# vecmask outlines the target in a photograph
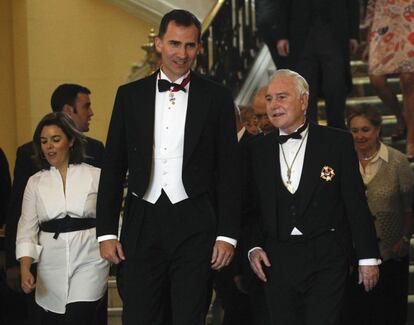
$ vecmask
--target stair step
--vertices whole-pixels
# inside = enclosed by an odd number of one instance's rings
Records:
[[[117,288],[116,282],[116,278],[114,277],[110,277],[108,281],[108,307],[111,308],[121,308],[122,306],[122,301],[119,295]]]
[[[353,87],[352,91],[349,96],[350,98],[355,97],[372,96],[376,96],[376,93],[371,85],[369,77],[365,76],[361,76],[357,77],[353,77]],[[401,92],[400,87],[399,78],[388,78],[387,82],[393,92],[397,94]]]
[[[393,115],[393,113],[390,108],[386,107],[382,102],[377,96],[362,96],[360,97],[351,97],[346,100],[346,106],[349,107],[357,105],[368,105],[376,107],[382,116]],[[318,115],[319,119],[326,119],[325,108],[325,104],[324,100],[318,100]],[[402,103],[402,95],[397,93],[397,97],[400,103]]]
[[[122,308],[118,307],[117,308],[111,307],[113,308],[108,308],[108,325],[122,325]]]

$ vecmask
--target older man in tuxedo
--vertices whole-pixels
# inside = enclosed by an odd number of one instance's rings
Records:
[[[116,97],[107,139],[105,156],[99,186],[97,206],[97,231],[103,257],[115,263],[120,263],[124,286],[123,325],[157,325],[161,323],[164,300],[162,296],[165,288],[169,288],[171,300],[172,321],[173,325],[200,325],[204,323],[208,292],[208,282],[211,268],[220,269],[231,262],[238,233],[239,200],[238,189],[238,151],[235,127],[234,106],[230,91],[190,70],[200,48],[200,23],[194,15],[184,10],[173,10],[165,15],[161,21],[158,36],[155,40],[155,47],[161,55],[161,68],[150,76],[120,87]],[[123,183],[127,169],[129,173],[125,213],[119,242],[117,235]]]
[[[349,256],[353,246],[359,261],[359,281],[370,291],[378,281],[378,249],[373,220],[367,205],[351,135],[344,131],[308,123],[305,118],[309,95],[307,82],[298,73],[288,70],[278,70],[268,86],[266,96],[268,118],[279,131],[258,139],[250,149],[249,156],[252,177],[250,187],[255,188],[249,214],[256,228],[250,245],[249,256],[252,269],[265,284],[265,289],[272,323],[280,325],[331,325],[338,324],[346,277],[349,266]]]

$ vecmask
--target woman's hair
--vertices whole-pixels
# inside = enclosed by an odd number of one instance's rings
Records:
[[[382,121],[382,117],[381,115],[375,107],[370,105],[356,105],[358,106],[353,106],[348,108],[346,116],[347,124],[348,128],[350,128],[350,126],[352,119],[358,116],[361,116],[367,119],[374,127],[379,128],[381,127]]]
[[[59,127],[67,137],[69,141],[73,141],[73,144],[69,151],[69,163],[76,164],[83,162],[86,156],[85,153],[85,145],[86,141],[85,137],[81,132],[77,130],[72,120],[63,112],[53,112],[44,116],[37,126],[34,133],[33,138],[34,155],[32,157],[40,169],[50,169],[50,165],[45,158],[41,149],[41,141],[40,139],[41,133],[44,127],[53,125]]]

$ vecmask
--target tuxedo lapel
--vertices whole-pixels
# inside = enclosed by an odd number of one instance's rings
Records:
[[[138,109],[134,109],[135,115],[135,121],[131,122],[136,126],[139,125],[136,131],[140,133],[138,138],[141,143],[142,153],[145,158],[152,158],[153,145],[154,141],[154,124],[155,114],[156,80],[158,71],[152,75],[144,80],[143,79],[144,84],[135,94],[134,102]]]
[[[321,149],[323,147],[321,144],[323,140],[320,135],[318,127],[311,123],[310,122],[309,129],[308,138],[306,148],[302,172],[299,189],[301,194],[301,201],[299,215],[302,215],[305,211],[312,197],[315,192],[316,188],[320,183],[320,177],[321,169],[323,165],[323,153]]]
[[[205,121],[206,117],[208,113],[210,97],[205,96],[208,89],[205,89],[205,82],[195,73],[191,71],[191,80],[189,89],[189,93],[185,126],[184,145],[184,157],[183,166],[185,166],[197,143]]]
[[[279,146],[275,138],[275,133],[270,134],[272,135],[267,135],[266,141],[262,151],[255,158],[257,166],[256,170],[258,170],[261,176],[258,182],[258,186],[264,186],[260,191],[265,193],[267,200],[266,200],[269,204],[267,207],[270,216],[274,216],[277,218],[277,211],[276,207],[277,193],[276,195],[277,186],[281,186],[279,181],[280,177],[280,169],[279,150]],[[277,225],[277,220],[278,219],[274,219],[275,225]]]

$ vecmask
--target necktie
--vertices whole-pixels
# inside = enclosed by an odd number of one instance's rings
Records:
[[[170,90],[170,88],[172,92],[176,92],[182,90],[180,91],[186,92],[185,86],[188,84],[191,78],[191,74],[190,73],[187,77],[182,80],[181,84],[173,83],[165,79],[158,79],[158,89],[160,92],[164,92]]]
[[[290,134],[286,135],[280,135],[276,136],[276,140],[279,144],[283,144],[284,143],[289,139],[300,139],[302,138],[301,133],[306,129],[308,125],[307,121],[306,120],[303,126],[302,126],[296,131]]]

